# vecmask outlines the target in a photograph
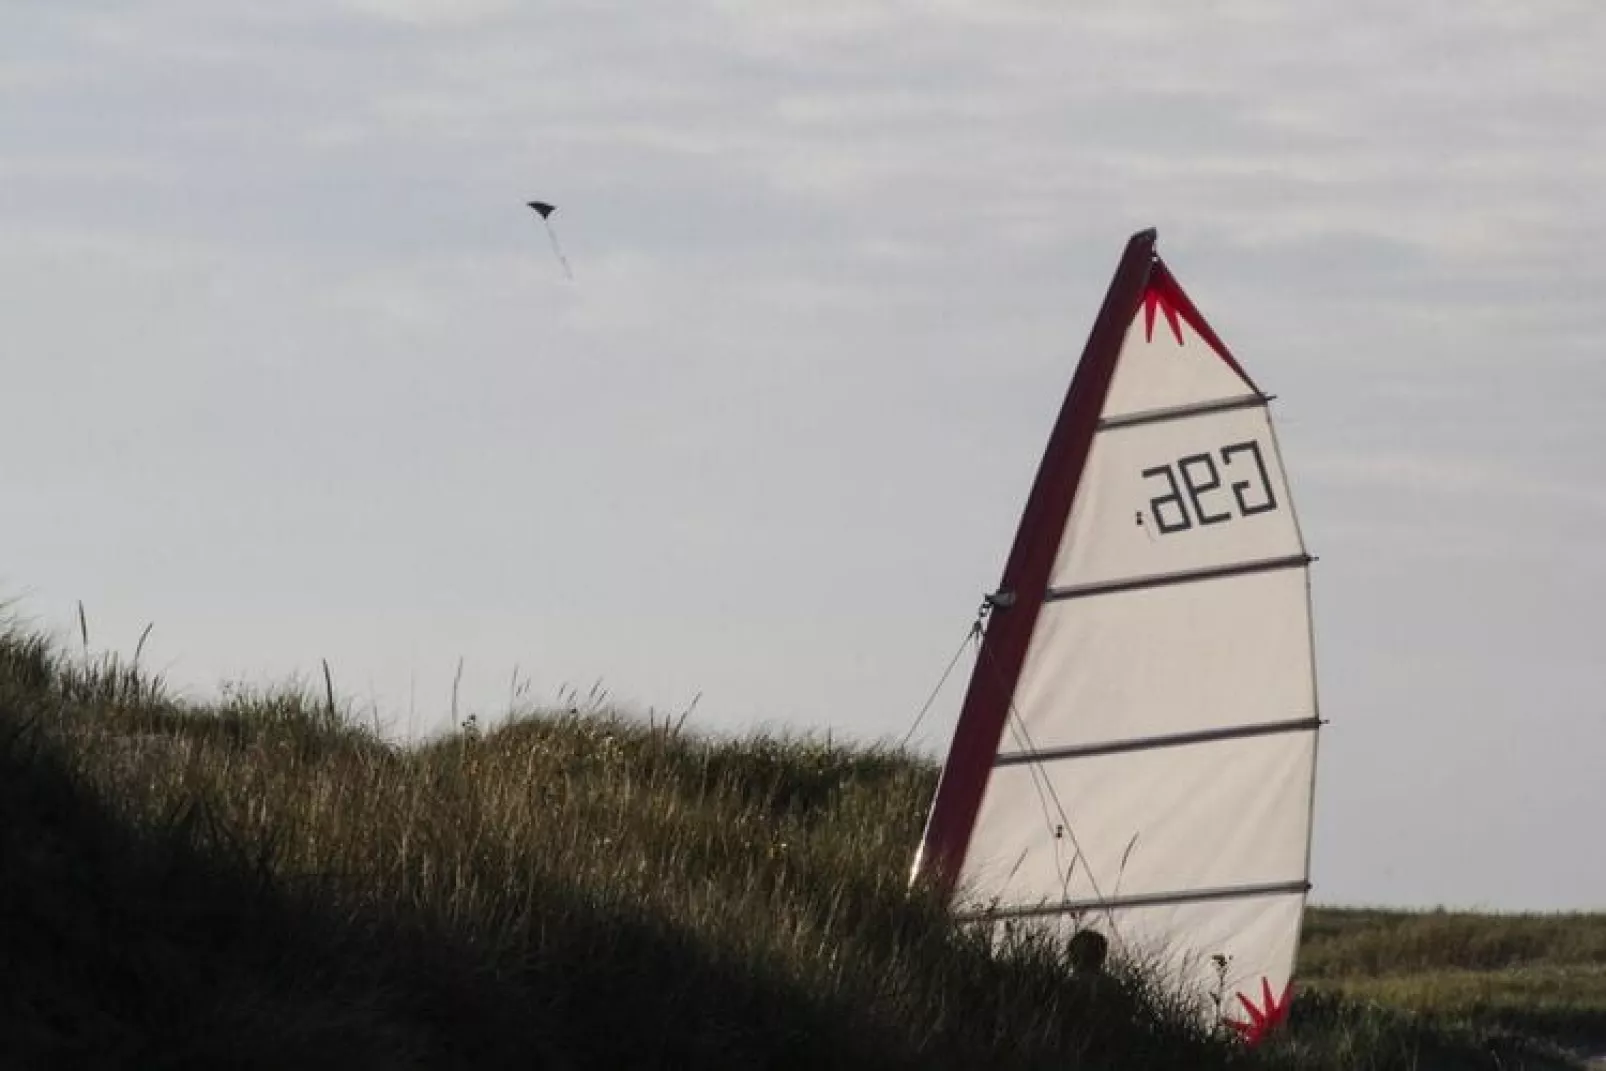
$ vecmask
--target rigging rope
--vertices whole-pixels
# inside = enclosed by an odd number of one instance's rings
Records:
[[[1050,836],[1055,845],[1056,868],[1060,873],[1066,874],[1060,866],[1059,840],[1046,802],[1050,800],[1075,853],[1072,864],[1080,858],[1095,898],[1103,907],[1111,929],[1111,935],[1124,953],[1125,944],[1120,935],[1113,910],[1099,886],[1089,858],[1083,850],[1067,812],[1043,766],[1042,760],[1035,758],[1039,752],[1033,741],[1011,690],[1008,697],[1009,712],[1012,719],[1011,728],[1017,737],[1017,744],[1034,757],[1028,765],[1033,777],[1033,785],[1037,790]],[[982,655],[1000,688],[1004,686],[1003,675],[984,645]]]
[[[1008,700],[1010,728],[1018,747],[1034,757],[1027,765],[1042,808],[1044,821],[1054,846],[1056,871],[1063,875],[1062,898],[1068,898],[1063,888],[1069,886],[1070,872],[1062,863],[1058,830],[1062,828],[1074,851],[1071,867],[1081,860],[1093,893],[1108,919],[1112,938],[1124,953],[1125,947],[1112,908],[1099,886],[1089,858],[1083,850],[1067,812],[1043,766],[1024,719],[1010,689]],[[983,601],[954,654],[911,725],[897,745],[900,749],[907,744],[927,715],[968,646],[983,637],[985,623],[995,603],[990,596]],[[988,665],[998,687],[1004,687],[1003,675],[986,646],[978,642],[978,657]],[[1056,812],[1060,820],[1057,829],[1053,817]]]
[[[965,635],[943,673],[909,728],[897,745],[900,750],[908,743],[928,713],[969,644],[981,635],[986,605],[980,612],[968,628]]]

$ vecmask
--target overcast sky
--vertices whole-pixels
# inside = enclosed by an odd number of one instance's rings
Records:
[[[597,680],[635,707],[681,708],[703,692],[692,724],[897,738],[908,728],[998,574],[1054,412],[1127,235],[1155,225],[1166,261],[1258,381],[1270,392],[1314,568],[1323,714],[1314,874],[1318,902],[1605,908],[1602,657],[1606,239],[1606,12],[1590,2],[1238,3],[641,3],[388,0],[251,4],[0,1],[1,592],[40,625],[63,632],[82,598],[96,646],[125,651],[155,621],[145,658],[188,695],[332,667],[341,691],[403,732],[443,728],[459,655],[464,709],[503,710],[516,665],[536,698]],[[947,745],[967,662],[917,734],[934,755]],[[544,198],[575,278],[567,279],[526,199]]]

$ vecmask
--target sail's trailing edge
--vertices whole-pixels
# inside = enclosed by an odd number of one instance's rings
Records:
[[[1131,237],[1069,387],[1023,513],[983,640],[914,868],[954,897],[960,919],[1036,919],[1104,931],[1118,950],[1237,1003],[1255,1017],[1284,1009],[1308,887],[1310,828],[1318,724],[1305,545],[1295,517],[1264,394],[1214,333],[1156,253],[1152,229]]]

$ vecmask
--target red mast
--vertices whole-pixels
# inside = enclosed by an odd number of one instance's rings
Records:
[[[995,601],[934,800],[915,867],[915,879],[927,875],[948,895],[957,882],[1035,624],[1048,588],[1050,575],[1127,329],[1139,309],[1155,263],[1155,229],[1134,233],[1128,242],[1070,384],[1031,489],[999,587],[1000,600]]]

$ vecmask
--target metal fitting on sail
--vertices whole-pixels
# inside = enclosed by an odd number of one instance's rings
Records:
[[[1001,590],[984,596],[984,606],[990,609],[998,608],[1005,609],[1012,607],[1016,601],[1016,592]]]

